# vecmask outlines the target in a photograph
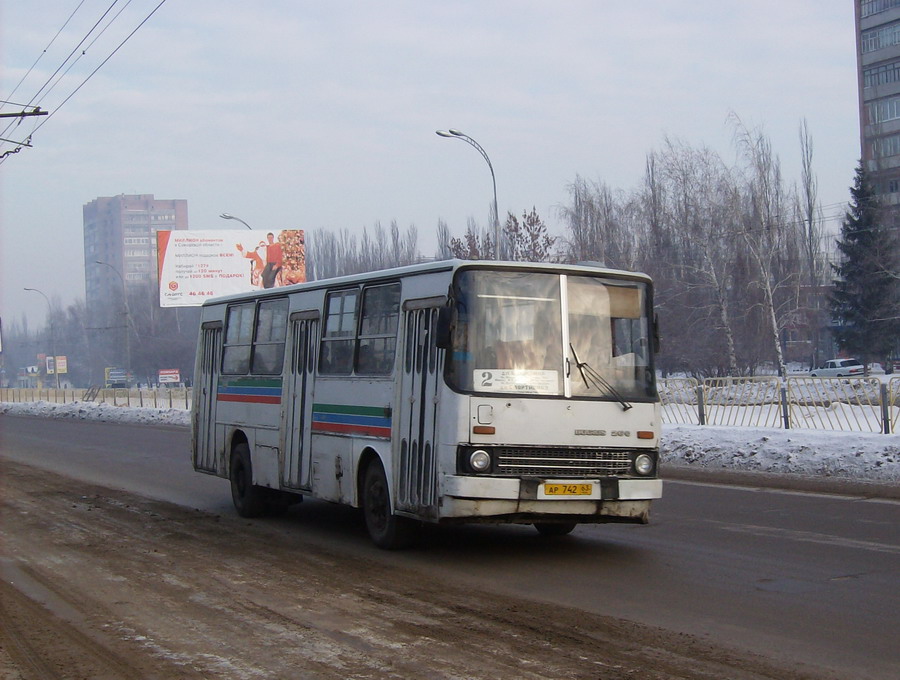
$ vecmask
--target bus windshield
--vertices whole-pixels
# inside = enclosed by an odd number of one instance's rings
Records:
[[[461,392],[570,397],[616,401],[629,409],[628,400],[646,400],[655,398],[650,346],[646,283],[585,275],[468,269],[460,272],[454,283],[455,317],[445,373],[449,386]]]

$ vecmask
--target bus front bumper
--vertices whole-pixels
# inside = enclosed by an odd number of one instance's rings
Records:
[[[466,521],[531,522],[565,518],[584,523],[612,521],[644,523],[648,522],[650,502],[662,496],[662,479],[526,479],[479,477],[444,475],[443,480],[443,501],[440,511],[440,519],[458,519]]]

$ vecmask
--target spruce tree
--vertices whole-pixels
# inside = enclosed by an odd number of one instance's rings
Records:
[[[900,325],[900,243],[897,228],[891,222],[889,213],[881,205],[861,164],[857,167],[851,194],[852,199],[842,224],[840,237],[837,244],[841,257],[839,263],[832,266],[837,276],[830,299],[832,315],[836,324],[835,335],[838,346],[866,363],[873,358],[886,359],[897,347]]]

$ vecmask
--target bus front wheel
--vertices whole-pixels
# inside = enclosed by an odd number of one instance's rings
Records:
[[[267,508],[264,489],[252,483],[252,471],[249,446],[244,442],[236,446],[231,454],[230,469],[230,478],[233,503],[239,515],[246,518],[258,517],[264,514]]]
[[[363,511],[368,532],[374,543],[381,548],[391,550],[406,548],[415,542],[418,531],[418,523],[406,517],[400,517],[392,512],[388,482],[382,466],[379,461],[373,461],[366,468],[363,485]]]

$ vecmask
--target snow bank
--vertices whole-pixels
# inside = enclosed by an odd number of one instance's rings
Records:
[[[41,401],[42,402],[20,403],[0,402],[0,414],[24,415],[60,419],[88,420],[92,421],[190,426],[190,412],[183,409],[162,409],[116,406],[106,403],[82,402],[72,402],[65,404],[59,404]]]
[[[765,428],[680,425],[664,427],[662,446],[663,463],[671,466],[734,470],[848,479],[885,483],[900,483],[900,435],[802,430],[788,430]]]
[[[664,427],[661,450],[663,464],[683,469],[694,468],[772,473],[893,484],[900,483],[900,435],[773,429],[769,428],[673,425]],[[101,403],[78,402],[66,404],[55,404],[46,402],[24,403],[2,402],[0,406],[0,414],[114,422],[184,426],[190,426],[190,413],[182,409],[158,409],[117,406]]]

